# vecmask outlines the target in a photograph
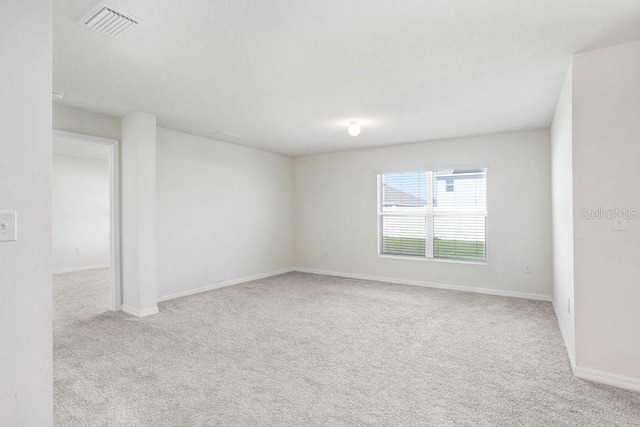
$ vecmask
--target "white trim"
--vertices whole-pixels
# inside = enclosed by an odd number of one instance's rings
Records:
[[[602,371],[581,367],[575,367],[574,372],[575,376],[582,379],[625,389],[640,392],[640,379],[633,378]]]
[[[158,306],[148,308],[143,310],[139,310],[129,306],[125,305],[121,305],[121,310],[126,313],[139,318],[150,316],[159,313],[159,309]]]
[[[235,285],[270,277],[294,271],[297,270],[294,268],[288,268],[266,273],[263,273],[251,276],[227,281],[202,287],[166,295],[158,298],[158,302],[160,302],[182,297],[200,293]]]
[[[518,298],[551,302],[553,297],[544,295],[500,290],[434,283],[430,282],[407,280],[374,276],[337,272],[296,267],[293,267],[227,281],[215,284],[162,296],[158,298],[158,302],[164,301],[209,291],[221,288],[257,280],[295,271],[300,272],[350,278],[408,285],[459,291]]]
[[[424,163],[424,165],[416,168],[385,169],[380,169],[375,171],[376,174],[398,173],[409,172],[423,172],[426,170],[434,171],[439,170],[443,170],[468,169],[472,169],[476,168],[489,169],[491,165],[489,162],[484,163],[455,164],[439,164],[441,163],[434,164]],[[410,143],[408,144],[402,144],[404,145],[421,144],[419,143]]]
[[[110,201],[110,235],[111,239],[110,286],[110,303],[112,311],[120,311],[122,304],[121,269],[120,217],[120,144],[118,140],[54,129],[51,136],[55,139],[103,145],[109,148]]]
[[[557,320],[559,328],[565,347],[571,367],[575,374],[576,365],[575,360],[575,352],[572,345],[568,338],[568,334],[560,321],[560,316],[558,316],[558,310],[555,301],[553,301],[554,314]]]
[[[429,258],[422,256],[393,255],[389,254],[378,254],[378,258],[399,259],[403,260],[420,261],[436,262],[443,263],[466,264],[475,265],[487,266],[490,264],[486,261],[480,261],[470,260],[451,258]]]
[[[111,145],[118,142],[118,140],[96,136],[78,133],[61,130],[57,129],[53,129],[53,138],[56,138],[71,141],[92,143],[104,145]]]
[[[359,279],[416,286],[475,293],[518,298],[551,302],[553,297],[547,295],[526,293],[484,288],[478,288],[465,286],[410,280],[355,274],[303,268],[294,268],[295,271],[308,273]]]
[[[122,302],[121,268],[121,242],[120,219],[121,215],[120,204],[120,145],[116,140],[110,147],[109,158],[111,183],[110,181],[111,197],[110,203],[111,207],[111,262],[112,266],[111,283],[111,307],[113,311],[120,311]]]
[[[434,203],[434,199],[435,195],[433,177],[434,173],[433,169],[426,172],[426,181],[425,185],[428,190],[427,195],[427,210],[428,214],[425,216],[425,220],[427,235],[425,241],[425,258],[432,259],[434,258],[434,246],[433,242],[435,238],[435,226]],[[381,234],[380,239],[384,238]],[[383,203],[382,199],[379,203]],[[382,241],[380,245],[382,248]],[[382,250],[378,253],[381,254]]]
[[[57,269],[53,271],[53,274],[62,274],[81,271],[96,269],[108,268],[111,266],[108,264],[101,264],[99,265],[94,265],[77,267],[67,268]]]

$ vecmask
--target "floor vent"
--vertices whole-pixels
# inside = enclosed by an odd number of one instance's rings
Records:
[[[79,23],[88,27],[100,33],[113,37],[118,38],[130,33],[139,27],[143,25],[143,22],[105,3],[101,2],[82,18]]]
[[[205,136],[208,138],[224,141],[231,141],[236,140],[242,138],[242,136],[226,131],[218,131],[220,132],[216,132],[208,134]]]

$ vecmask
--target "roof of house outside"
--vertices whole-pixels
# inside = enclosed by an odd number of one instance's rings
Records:
[[[423,206],[427,204],[427,200],[418,197],[384,183],[384,195],[383,204],[386,206]]]

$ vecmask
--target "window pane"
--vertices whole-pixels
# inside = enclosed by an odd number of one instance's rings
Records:
[[[435,171],[433,175],[434,211],[483,212],[486,210],[486,169],[459,169],[455,170],[449,170]]]
[[[449,258],[483,260],[486,260],[485,239],[485,216],[434,216],[434,229],[433,252],[435,258]]]
[[[427,202],[427,187],[426,172],[409,172],[407,173],[388,173],[382,175],[382,210],[386,212],[403,212],[422,211],[426,208]]]
[[[425,217],[401,216],[394,216],[384,215],[382,218],[382,248],[381,253],[385,254],[419,256],[425,256],[425,252],[426,234],[427,230]]]

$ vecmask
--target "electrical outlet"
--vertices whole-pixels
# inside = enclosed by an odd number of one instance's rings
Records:
[[[531,273],[532,271],[532,267],[530,263],[526,263],[524,268],[524,272],[527,273]]]
[[[567,310],[570,315],[571,313],[571,300],[569,297],[567,300]]]
[[[77,246],[76,249],[76,254],[79,254],[82,250],[83,249],[79,246]]]
[[[17,216],[16,212],[10,212],[4,211],[0,213],[0,241],[17,241]]]
[[[324,249],[323,252],[323,253],[325,257],[329,257],[330,255],[330,253],[328,249]]]

